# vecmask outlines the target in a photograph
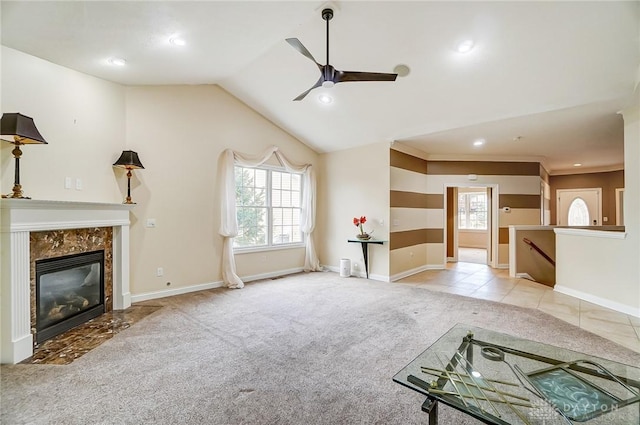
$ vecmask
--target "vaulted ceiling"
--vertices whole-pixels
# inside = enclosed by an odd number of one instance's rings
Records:
[[[399,142],[418,149],[433,158],[529,159],[542,161],[552,174],[575,170],[573,163],[583,163],[581,170],[619,169],[623,163],[623,123],[618,111],[639,101],[637,86],[640,70],[640,2],[489,2],[345,1],[326,3],[311,1],[221,1],[199,2],[171,1],[67,1],[63,2],[1,1],[2,44],[79,71],[125,85],[217,84],[320,153],[381,142]],[[286,38],[297,37],[320,64],[325,64],[325,24],[320,11],[327,6],[335,10],[330,25],[330,63],[340,70],[394,73],[397,65],[406,65],[411,72],[393,82],[339,83],[335,87],[314,89],[302,102],[291,101],[317,81],[320,74],[316,65],[285,42]],[[474,40],[474,49],[462,55],[455,48],[463,40]],[[108,58],[125,58],[126,66],[109,65]],[[323,104],[317,99],[322,92],[332,96],[331,104]],[[185,43],[182,47],[168,42],[171,37],[181,37]],[[472,143],[483,138],[481,147]]]

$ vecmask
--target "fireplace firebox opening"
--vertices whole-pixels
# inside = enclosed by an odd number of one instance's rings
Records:
[[[45,259],[36,261],[36,328],[35,343],[38,344],[101,315],[105,312],[104,269],[104,250],[96,251]]]

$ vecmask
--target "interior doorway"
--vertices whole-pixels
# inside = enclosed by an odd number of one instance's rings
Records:
[[[597,226],[602,225],[602,188],[590,188],[588,189],[557,189],[557,224],[560,226]]]
[[[497,226],[496,217],[493,211],[497,211],[497,189],[496,185],[446,185],[446,192],[445,214],[447,223],[445,227],[446,237],[446,256],[448,262],[466,262],[489,265],[495,267],[495,259],[497,255]]]

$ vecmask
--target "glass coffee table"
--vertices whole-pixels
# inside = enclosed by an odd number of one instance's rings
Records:
[[[488,424],[542,424],[546,425],[583,423],[594,424],[640,424],[640,368],[569,350],[471,326],[458,324],[451,329],[393,377],[394,381],[427,396],[421,409],[429,414],[429,425],[438,425],[438,403],[443,403]]]

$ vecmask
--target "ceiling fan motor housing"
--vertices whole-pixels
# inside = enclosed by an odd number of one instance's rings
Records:
[[[324,65],[323,68],[322,72],[323,76],[325,82],[328,81],[335,83],[336,70],[335,69],[332,65]]]

